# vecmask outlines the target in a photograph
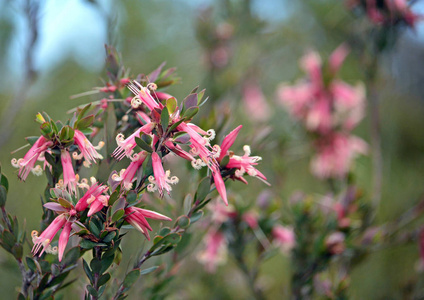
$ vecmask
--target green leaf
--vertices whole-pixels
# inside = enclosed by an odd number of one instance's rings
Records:
[[[50,122],[51,128],[55,134],[58,134],[59,130],[59,129],[56,123],[52,120]]]
[[[91,103],[82,108],[78,115],[78,119],[77,119],[78,121],[81,120],[81,119],[85,114],[91,106]]]
[[[90,115],[77,121],[75,125],[76,129],[81,130],[87,128],[92,125],[92,124],[94,120],[94,115]]]
[[[67,251],[67,252],[62,263],[65,265],[71,265],[76,263],[80,256],[80,248],[78,247],[74,247]]]
[[[15,237],[10,231],[4,229],[2,237],[3,243],[7,244],[10,247],[8,248],[12,248],[16,242],[16,238]]]
[[[168,129],[169,121],[169,112],[166,106],[162,109],[161,116],[161,125],[164,133],[165,132],[166,132],[167,127]]]
[[[102,262],[99,260],[95,258],[93,258],[90,263],[90,267],[93,273],[100,273],[100,269],[102,268]]]
[[[98,282],[98,286],[101,286],[105,284],[110,280],[111,276],[109,273],[105,273],[107,274],[104,274],[99,278]]]
[[[124,209],[121,209],[117,210],[114,214],[113,212],[112,218],[112,222],[116,222],[121,219],[124,215],[125,213]]]
[[[98,297],[98,293],[97,292],[91,285],[87,285],[87,287],[86,288],[89,293],[90,294],[94,297],[96,298]]]
[[[40,129],[42,133],[45,137],[50,137],[53,132],[53,130],[50,123],[46,122],[44,123],[40,126]]]
[[[13,256],[18,260],[21,260],[23,255],[23,246],[20,244],[15,244],[12,248],[11,253],[12,251]]]
[[[87,276],[91,283],[95,282],[94,281],[93,279],[93,275],[90,269],[90,268],[85,260],[83,258],[83,268]]]
[[[150,153],[154,152],[153,151],[153,150],[150,145],[147,144],[143,139],[136,137],[135,140],[136,144],[142,149]]]
[[[184,199],[183,210],[184,208],[184,213],[188,214],[192,206],[193,199],[191,194],[187,194],[185,198]]]
[[[169,114],[173,114],[175,111],[177,107],[177,100],[173,97],[166,99],[166,106],[168,110]]]
[[[229,163],[230,158],[227,154],[226,156],[223,156],[225,157],[221,160],[220,165],[221,168],[225,168],[228,163]]]
[[[34,261],[31,257],[26,257],[26,263],[29,269],[33,271],[36,271],[37,269],[37,267]]]
[[[168,132],[172,132],[175,128],[176,129],[177,126],[181,124],[184,120],[185,119],[182,119],[178,121],[173,124],[172,125],[169,129]]]
[[[158,234],[158,235],[163,237],[164,236],[170,233],[171,231],[172,230],[168,227],[165,227],[161,228]]]
[[[108,233],[102,240],[104,243],[108,243],[112,241],[115,237],[116,235],[116,231],[112,231]]]
[[[72,204],[68,201],[63,198],[60,198],[60,196],[57,200],[58,203],[65,208],[71,208],[72,206]]]
[[[159,266],[155,266],[148,268],[140,271],[140,275],[145,275],[150,273],[156,270]]]
[[[123,285],[125,290],[129,289],[137,280],[140,275],[140,269],[134,269],[126,275],[124,281],[123,280]]]
[[[198,93],[197,96],[197,105],[199,106],[201,103],[201,101],[204,95],[206,90],[204,89]]]
[[[193,107],[191,107],[186,110],[183,115],[183,118],[189,120],[193,118],[198,112],[199,111],[199,107],[195,106]]]
[[[187,216],[183,215],[184,216],[180,216],[177,220],[176,223],[179,227],[184,229],[189,227],[190,225],[190,220]]]
[[[101,263],[100,274],[104,273],[111,265],[113,263],[115,255],[111,255],[109,256],[105,256],[107,257],[102,258]]]
[[[2,173],[1,172],[0,177],[1,175],[0,184],[6,188],[6,191],[8,191],[9,185],[7,177]]]
[[[91,249],[95,247],[96,245],[97,247],[97,243],[94,242],[90,240],[83,239],[80,243],[80,247],[84,249]]]
[[[35,143],[40,137],[38,136],[29,136],[31,137],[27,137],[25,138],[30,145],[33,146]]]
[[[17,298],[17,300],[26,300],[25,296],[21,293],[20,292]]]
[[[198,211],[193,214],[192,215],[190,219],[191,223],[194,223],[198,221],[203,215],[204,214],[202,210],[200,210]]]
[[[210,191],[210,178],[208,177],[204,177],[200,183],[199,183],[196,194],[195,195],[195,202],[201,203],[206,198]]]
[[[7,192],[6,188],[2,185],[0,187],[0,207],[4,207],[6,203],[7,197]]]
[[[35,120],[36,122],[42,124],[46,122],[46,121],[41,113],[37,113]]]
[[[93,235],[96,235],[94,236],[99,237],[100,233],[100,229],[98,228],[93,220],[90,220],[88,224],[89,229]]]

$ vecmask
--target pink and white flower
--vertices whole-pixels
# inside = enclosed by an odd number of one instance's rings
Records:
[[[126,221],[143,234],[150,241],[150,237],[148,231],[153,231],[146,219],[147,218],[159,220],[172,221],[172,219],[166,216],[153,211],[132,206],[125,209],[125,215],[124,220]]]
[[[78,130],[74,130],[74,139],[75,143],[79,148],[84,158],[88,163],[95,162],[96,162],[96,159],[103,159],[102,155],[99,154],[96,150],[96,149],[82,132]],[[105,144],[101,142],[97,148],[100,148]]]
[[[135,175],[140,168],[144,162],[148,154],[146,151],[142,151],[141,153],[135,154],[131,157],[131,162],[129,166],[125,169],[122,169],[119,174],[120,175],[116,174],[112,176],[112,179],[116,181],[121,181],[123,186],[125,190],[130,190],[132,187],[132,182],[136,179]]]
[[[12,165],[20,169],[18,175],[21,180],[26,180],[26,179],[30,172],[36,168],[38,169],[34,171],[38,171],[39,167],[35,167],[35,164],[39,157],[43,155],[47,150],[47,149],[53,145],[53,142],[47,140],[44,136],[40,136],[38,139],[25,155],[24,158],[18,159],[12,159]]]
[[[172,188],[169,184],[177,184],[179,180],[176,176],[170,176],[170,171],[168,170],[165,172],[163,168],[162,161],[158,154],[154,151],[152,154],[152,164],[154,176],[150,176],[149,179],[150,183],[147,187],[148,191],[151,192],[158,190],[161,196],[163,196],[163,190],[166,190],[168,194],[171,192]]]
[[[154,128],[156,123],[150,122],[136,130],[133,134],[131,134],[128,138],[124,139],[124,135],[121,133],[117,135],[116,140],[118,146],[111,155],[120,161],[124,156],[130,157],[131,156],[136,145],[135,137],[140,137],[140,133],[146,134],[150,134]]]
[[[77,184],[74,170],[72,162],[72,159],[68,151],[69,150],[64,149],[62,150],[61,151],[61,160],[63,171],[63,183],[65,187],[66,187],[68,191],[75,194],[76,192]]]

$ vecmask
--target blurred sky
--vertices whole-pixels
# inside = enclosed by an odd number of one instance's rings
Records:
[[[107,41],[105,21],[99,9],[88,1],[78,0],[65,0],[61,1],[45,0],[41,3],[40,33],[34,56],[36,69],[42,75],[68,57],[72,57],[82,66],[95,72],[101,71],[104,63],[104,54],[104,45]],[[27,38],[27,23],[20,10],[23,0],[12,3],[13,9],[9,15],[14,19],[16,26],[15,35],[8,54],[8,64],[14,76],[21,76],[24,50]],[[256,0],[251,2],[255,13],[269,22],[277,22],[282,20],[289,11],[283,0]],[[126,20],[125,10],[120,10],[118,5],[111,0],[98,0],[103,10],[108,14],[112,10],[118,10],[112,13],[117,15],[117,24]],[[189,6],[193,11],[199,8],[208,6],[214,2],[213,0],[175,0],[174,5],[181,3]],[[168,5],[170,1],[161,1]],[[0,0],[3,3],[8,0]]]

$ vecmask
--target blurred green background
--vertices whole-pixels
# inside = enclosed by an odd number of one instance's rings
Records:
[[[312,194],[324,193],[326,186],[309,174],[310,150],[305,143],[302,131],[276,102],[275,90],[280,83],[294,80],[299,77],[298,60],[308,48],[328,54],[343,41],[352,41],[351,33],[355,30],[353,17],[339,0],[284,1],[270,0],[194,0],[60,1],[0,0],[0,160],[3,172],[9,177],[10,187],[8,209],[26,224],[27,232],[38,228],[41,214],[40,197],[45,187],[44,178],[32,176],[24,183],[18,181],[15,170],[10,165],[11,158],[24,156],[23,151],[14,154],[10,153],[25,144],[24,137],[40,134],[33,116],[44,109],[53,119],[67,119],[66,111],[96,98],[85,97],[72,100],[68,97],[102,85],[105,42],[114,45],[122,55],[124,64],[132,70],[132,74],[148,73],[165,60],[168,68],[175,66],[183,82],[167,91],[181,100],[197,85],[207,89],[206,94],[212,98],[198,120],[205,118],[216,108],[229,114],[228,130],[240,124],[244,125],[236,147],[251,143],[254,155],[263,156],[259,169],[269,178],[274,199],[285,202],[294,191],[300,190]],[[418,26],[414,32],[410,30],[402,33],[392,51],[381,58],[377,86],[381,108],[382,144],[384,164],[383,195],[378,214],[378,223],[393,220],[417,202],[423,191],[424,167],[424,92],[423,85],[424,31]],[[403,299],[410,283],[418,279],[416,268],[419,258],[418,244],[412,243],[404,246],[377,251],[354,270],[350,292],[352,299]],[[192,255],[184,260],[179,277],[170,284],[171,299],[249,299],[246,284],[231,260],[215,274],[207,274]],[[266,263],[261,270],[260,280],[270,299],[287,299],[289,292],[290,259],[279,255]],[[243,109],[242,89],[247,80],[255,80],[262,89],[272,113],[268,120],[257,121]],[[20,275],[13,260],[0,250],[1,299],[13,299],[20,284]],[[261,182],[249,178],[249,185],[229,184],[235,198],[252,203],[265,187]],[[369,197],[371,189],[371,157],[362,157],[357,162],[355,172],[359,185]],[[353,52],[341,70],[343,78],[351,84],[363,79],[363,70]],[[146,243],[138,233],[130,232],[129,254]],[[85,278],[81,277],[64,299],[79,299]],[[355,132],[369,142],[369,118]],[[180,204],[186,187],[181,182],[173,198]],[[129,262],[127,257],[116,272],[124,272]],[[135,289],[129,298],[134,299],[144,298]],[[27,11],[36,1],[39,6],[38,11]]]

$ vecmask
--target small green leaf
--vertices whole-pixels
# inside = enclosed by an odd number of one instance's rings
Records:
[[[124,209],[120,209],[116,211],[112,216],[112,222],[116,222],[121,219],[124,215],[125,213]]]
[[[46,121],[42,115],[41,113],[37,113],[35,121],[41,124],[45,123]]]
[[[90,294],[91,295],[97,299],[98,295],[97,291],[90,285],[87,285],[87,290]]]
[[[228,163],[229,163],[230,158],[227,154],[226,156],[223,156],[225,157],[221,160],[220,165],[221,168],[225,168]]]
[[[153,150],[150,145],[149,145],[142,139],[137,137],[136,136],[135,141],[137,145],[138,146],[142,149],[150,153],[154,152],[153,151]]]
[[[6,190],[7,191],[8,191],[9,185],[7,177],[3,174],[1,174],[0,185],[4,186]]]
[[[109,273],[107,273],[103,274],[99,279],[98,282],[98,286],[101,286],[105,284],[110,280],[111,276]]]
[[[191,107],[186,110],[183,115],[183,118],[189,120],[193,118],[198,112],[199,111],[199,107],[195,106],[193,107]]]
[[[67,252],[62,263],[65,265],[71,265],[76,263],[80,256],[80,248],[78,247],[74,247],[67,251]]]
[[[203,201],[206,198],[210,191],[210,178],[208,177],[204,177],[200,183],[199,183],[196,194],[195,195],[195,201],[199,203]]]
[[[71,208],[72,206],[72,204],[66,200],[62,198],[59,197],[57,200],[58,203],[65,208]]]
[[[97,226],[93,220],[89,221],[88,225],[89,229],[93,235],[96,235],[94,236],[99,237],[100,233],[100,229]]]
[[[123,283],[124,289],[127,289],[131,287],[137,280],[140,275],[140,270],[138,269],[134,269],[136,270],[133,270],[126,275],[124,280]]]
[[[95,247],[96,245],[97,247],[97,243],[94,242],[89,240],[83,239],[80,243],[80,247],[84,249],[91,249]]]
[[[100,273],[100,271],[102,267],[102,262],[99,260],[95,258],[93,258],[90,263],[90,267],[93,273]]]
[[[202,210],[200,210],[196,212],[191,216],[190,220],[192,224],[193,223],[194,223],[198,221],[203,215],[203,211]]]
[[[7,197],[7,192],[6,188],[2,185],[0,187],[0,207],[4,207],[6,203]]]
[[[93,275],[90,269],[90,268],[85,260],[83,258],[83,268],[87,276],[91,283],[95,282],[94,281],[93,279]]]
[[[185,198],[184,199],[183,210],[184,208],[184,213],[188,214],[192,206],[193,199],[191,194],[187,194]]]
[[[170,233],[171,231],[172,230],[168,227],[165,227],[161,228],[158,234],[158,235],[163,237],[164,236]]]
[[[40,137],[38,136],[29,136],[31,137],[27,137],[25,138],[32,147],[35,143]]]
[[[173,130],[177,128],[177,126],[181,124],[184,120],[185,119],[182,119],[178,121],[173,124],[172,125],[169,129],[168,132],[172,132]]]
[[[85,129],[92,125],[92,124],[94,120],[94,115],[90,115],[77,121],[75,125],[76,129],[80,130]]]
[[[179,227],[184,229],[189,227],[190,225],[190,220],[187,216],[183,215],[184,216],[180,216],[177,220],[176,223]]]
[[[184,106],[184,110],[187,110],[193,107],[197,106],[197,102],[198,97],[196,93],[192,93],[186,97],[183,101]]]
[[[115,237],[116,235],[116,231],[111,231],[113,232],[109,232],[102,240],[104,243],[108,243],[112,241]]]
[[[91,106],[91,103],[82,108],[78,115],[78,119],[77,119],[78,121],[82,119],[85,114]]]
[[[199,106],[201,103],[201,101],[204,95],[206,90],[204,89],[198,93],[197,96],[197,105]]]
[[[162,109],[161,116],[161,125],[164,133],[165,132],[166,132],[167,127],[168,129],[169,121],[169,112],[166,106]]]
[[[166,99],[166,106],[168,110],[169,114],[173,114],[175,111],[177,107],[177,100],[173,97]]]
[[[145,275],[150,273],[156,270],[159,266],[155,266],[148,268],[140,271],[140,275]]]
[[[101,259],[101,265],[100,274],[104,273],[111,265],[113,263],[115,255],[111,255]]]
[[[34,261],[31,257],[26,257],[26,263],[29,269],[33,271],[36,271],[37,269],[37,267]]]

